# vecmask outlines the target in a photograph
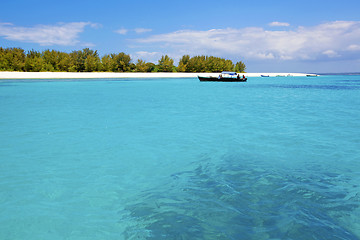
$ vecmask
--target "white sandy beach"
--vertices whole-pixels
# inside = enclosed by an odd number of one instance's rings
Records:
[[[0,79],[93,79],[102,78],[106,79],[113,78],[195,78],[198,76],[213,76],[217,77],[220,73],[167,73],[163,72],[155,73],[140,73],[128,72],[124,73],[104,72],[12,72],[2,71],[0,74]],[[278,76],[305,76],[310,74],[302,73],[241,73],[241,75],[245,75],[247,77],[259,77],[262,75],[267,75],[271,77]]]

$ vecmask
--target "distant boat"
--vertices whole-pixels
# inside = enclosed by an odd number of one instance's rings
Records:
[[[269,77],[269,75],[261,75],[261,77]]]
[[[308,74],[305,76],[310,77],[317,77],[319,75],[315,74]]]
[[[223,72],[217,77],[212,77],[210,76],[206,77],[198,76],[199,80],[201,81],[205,81],[222,82],[246,82],[247,80],[247,78],[242,78],[235,72],[229,72],[225,71],[227,72]]]

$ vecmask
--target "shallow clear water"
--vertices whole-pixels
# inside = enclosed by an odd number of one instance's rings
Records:
[[[250,78],[247,83],[222,83],[200,82],[196,79],[164,79],[77,81],[0,81],[0,239],[360,239],[360,76],[322,76],[315,78],[290,77],[280,78]]]

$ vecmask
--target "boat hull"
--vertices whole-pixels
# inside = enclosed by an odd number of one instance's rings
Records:
[[[220,82],[246,82],[247,80],[247,78],[244,79],[240,78],[241,79],[233,78],[226,78],[210,77],[202,77],[198,76],[199,80],[202,81]]]

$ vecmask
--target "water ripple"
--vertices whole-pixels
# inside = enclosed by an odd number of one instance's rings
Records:
[[[127,205],[126,209],[130,212],[131,217],[136,219],[146,230],[148,239],[297,239],[358,239],[359,235],[355,235],[354,229],[345,224],[347,216],[359,211],[360,203],[358,194],[349,198],[350,190],[359,190],[345,187],[348,179],[343,175],[329,171],[315,172],[307,170],[300,172],[297,168],[287,171],[258,163],[245,162],[240,156],[225,156],[220,165],[202,164],[192,171],[188,171],[175,173],[170,176],[171,182],[167,187],[163,186],[157,190],[152,189],[139,196],[143,203]],[[133,239],[139,236],[135,231],[139,225],[127,230],[127,239]]]

